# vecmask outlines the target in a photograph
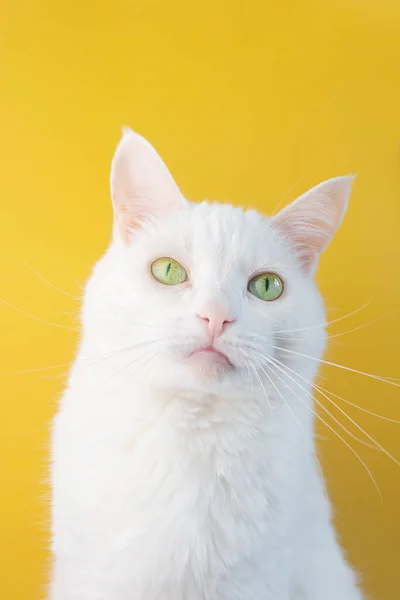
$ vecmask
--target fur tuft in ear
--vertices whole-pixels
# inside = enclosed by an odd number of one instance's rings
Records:
[[[354,178],[353,174],[328,180],[311,189],[281,211],[277,216],[272,218],[272,222],[283,234],[295,252],[305,271],[312,272],[316,269],[319,256],[329,243],[339,226],[345,214],[350,196]]]
[[[147,140],[127,127],[122,127],[123,134],[114,156],[112,164],[110,181],[111,193],[115,216],[115,228],[122,236],[125,242],[129,241],[131,232],[149,217],[183,207],[186,202],[165,164],[157,152]]]

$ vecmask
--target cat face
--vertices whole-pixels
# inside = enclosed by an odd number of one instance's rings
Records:
[[[351,176],[334,179],[317,186],[271,219],[254,212],[219,204],[191,204],[184,199],[161,159],[147,141],[128,130],[118,147],[112,168],[111,187],[115,213],[114,240],[107,254],[97,266],[88,287],[84,316],[97,332],[99,319],[103,318],[102,345],[106,339],[112,348],[132,348],[129,357],[135,367],[135,377],[152,379],[162,385],[188,386],[211,391],[227,386],[240,387],[244,381],[257,382],[269,377],[270,368],[279,368],[278,360],[288,363],[288,352],[320,353],[324,343],[324,312],[322,303],[312,277],[321,251],[325,248],[343,217],[351,188]]]

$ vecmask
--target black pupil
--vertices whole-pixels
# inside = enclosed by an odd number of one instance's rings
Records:
[[[270,286],[270,281],[269,277],[266,277],[264,280],[265,288],[265,292],[267,292]]]
[[[168,263],[166,270],[166,275],[168,276],[170,271],[172,267],[172,263],[170,263],[172,262]]]

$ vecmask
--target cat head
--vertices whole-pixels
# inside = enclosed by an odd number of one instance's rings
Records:
[[[85,331],[94,347],[120,353],[121,367],[125,374],[149,380],[161,385],[176,385],[213,391],[222,387],[267,382],[273,373],[278,376],[280,367],[301,359],[301,354],[319,357],[324,345],[324,311],[321,299],[313,279],[320,255],[332,238],[346,211],[352,183],[351,175],[326,181],[307,192],[276,215],[268,218],[256,212],[219,204],[192,204],[185,199],[158,153],[145,139],[126,129],[114,156],[111,172],[111,193],[114,211],[114,233],[110,249],[98,264],[88,285],[84,311]],[[309,362],[310,370],[317,366]]]

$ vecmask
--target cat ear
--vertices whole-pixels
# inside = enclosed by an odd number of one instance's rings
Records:
[[[122,138],[118,146],[113,159],[110,178],[111,194],[115,216],[115,227],[122,236],[125,242],[129,242],[132,230],[137,229],[148,218],[161,212],[168,212],[183,207],[186,202],[164,162],[150,143],[141,136],[128,128],[124,128]]]
[[[319,256],[329,243],[341,223],[347,208],[354,176],[344,176],[328,180],[311,189],[281,211],[277,216],[272,218],[272,223],[283,233],[289,244],[294,250],[305,271],[312,272],[316,269]]]

